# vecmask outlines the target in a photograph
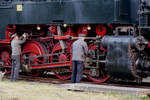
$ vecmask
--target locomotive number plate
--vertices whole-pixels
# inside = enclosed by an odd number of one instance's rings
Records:
[[[23,10],[23,6],[20,4],[21,5],[17,5],[16,9],[18,10],[16,11],[22,11]]]

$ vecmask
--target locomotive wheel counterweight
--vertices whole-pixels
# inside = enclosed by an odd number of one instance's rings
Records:
[[[101,51],[103,51],[99,53],[102,53],[99,55],[103,55],[99,58],[100,59],[96,61],[97,58],[96,58],[94,63],[88,67],[91,67],[86,71],[85,72],[89,73],[87,74],[88,78],[94,82],[99,83],[105,82],[105,81],[109,79],[109,76],[105,70],[105,68],[104,64],[98,62],[99,60],[103,60],[103,56],[104,58],[103,53],[106,52],[106,51],[101,45],[100,50]],[[95,44],[90,44],[89,46],[89,50],[95,51],[97,48]],[[98,57],[96,53],[93,55]]]
[[[60,43],[57,43],[52,50],[51,54],[60,53],[62,53],[62,54],[58,55],[54,55],[50,57],[51,62],[50,60],[50,62],[52,63],[61,62],[70,61],[70,55],[68,54],[63,54],[62,51],[62,49]],[[64,68],[57,68],[53,70],[53,71],[57,78],[58,77],[60,79],[65,80],[70,78],[71,76],[71,71],[70,66],[68,66]]]

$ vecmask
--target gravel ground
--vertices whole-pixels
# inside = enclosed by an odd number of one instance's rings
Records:
[[[150,100],[150,98],[145,95],[141,95],[138,97],[134,97],[127,95],[121,95],[109,93],[108,94],[104,93],[87,92],[79,91],[69,91],[65,89],[60,88],[55,85],[51,84],[40,83],[30,82],[18,81],[20,82],[10,82],[6,80],[1,82],[0,83],[0,100]]]

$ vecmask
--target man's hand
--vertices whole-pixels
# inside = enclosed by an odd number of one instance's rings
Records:
[[[27,33],[24,33],[23,36],[25,39],[27,37]]]

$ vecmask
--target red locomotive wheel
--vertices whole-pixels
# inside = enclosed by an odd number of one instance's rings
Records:
[[[53,71],[57,78],[58,77],[60,79],[65,80],[70,78],[71,76],[71,70],[69,65],[68,67],[62,68],[57,68],[53,70]],[[69,57],[70,59],[70,55],[68,54],[63,53],[59,55],[55,55],[51,56],[50,60],[51,58],[50,62],[52,63],[56,63],[66,61],[70,61]],[[62,47],[61,49],[60,43],[57,43],[52,50],[51,54],[60,53],[62,52]]]
[[[45,48],[44,45],[43,46],[40,42],[34,41],[28,41],[24,46],[23,48],[22,55],[25,55],[29,57],[30,56],[34,56],[43,55],[47,53]],[[47,61],[47,57],[36,57],[32,59],[34,60],[30,63],[34,64],[38,64],[45,63]]]
[[[30,41],[26,42],[26,43],[23,48],[22,53],[22,65],[28,65],[28,62],[25,62],[23,59],[24,55],[26,57],[36,56],[40,55],[44,55],[48,52],[47,51],[45,47],[42,43],[35,41]],[[34,65],[39,64],[43,64],[47,62],[48,58],[49,57],[35,57],[35,59],[34,57],[30,63]],[[30,72],[35,75],[32,76],[38,76],[40,74],[39,71],[34,71],[34,73]],[[28,67],[30,67],[29,65]],[[35,73],[36,72],[38,73]]]
[[[109,76],[105,70],[104,66],[105,68],[104,64],[100,64],[99,66],[101,67],[95,68],[96,67],[96,63],[91,66],[94,66],[94,68],[89,69],[85,69],[86,74],[87,72],[87,77],[91,80],[96,83],[100,83],[104,82],[109,79]],[[96,45],[92,44],[89,45],[89,50],[96,50],[97,49]],[[106,51],[101,45],[100,50],[102,52],[106,52]],[[104,56],[102,56],[101,59],[104,59]]]
[[[1,67],[3,68],[1,69],[5,69],[6,73],[4,74],[9,74],[11,71],[12,64],[11,59],[11,48],[8,46],[4,46],[0,47],[1,48],[2,48],[0,51],[0,56],[1,64],[4,66],[0,66]]]
[[[8,65],[11,65],[11,61],[10,54],[7,50],[5,50],[1,52],[0,55],[1,59],[5,64],[7,66],[12,67]]]

